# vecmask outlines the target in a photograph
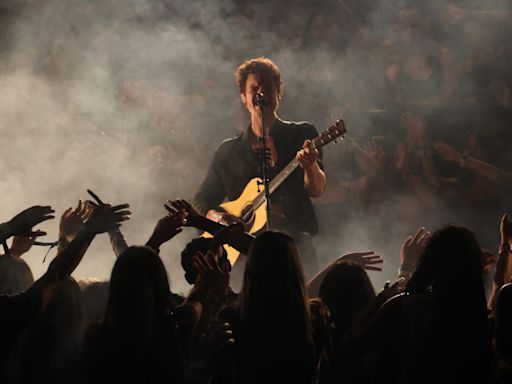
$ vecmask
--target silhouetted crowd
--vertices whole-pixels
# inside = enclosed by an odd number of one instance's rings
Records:
[[[39,229],[44,221],[54,218],[54,210],[48,206],[30,207],[0,225],[0,236],[5,252],[0,258],[0,376],[3,383],[158,383],[406,383],[455,382],[508,383],[512,378],[512,283],[512,220],[504,213],[499,226],[500,242],[498,256],[482,250],[475,234],[465,227],[450,224],[431,232],[422,228],[405,240],[400,253],[401,266],[395,283],[388,283],[377,294],[365,270],[380,270],[381,257],[373,252],[347,253],[306,282],[295,240],[283,232],[266,231],[255,237],[247,233],[241,223],[223,227],[211,238],[195,238],[181,252],[181,263],[191,290],[186,298],[171,292],[166,270],[159,255],[161,246],[182,231],[183,226],[192,226],[204,219],[186,200],[173,200],[164,204],[166,212],[144,246],[129,246],[120,231],[121,223],[130,218],[129,204],[110,205],[91,192],[94,199],[82,201],[62,214],[59,225],[58,253],[43,276],[34,281],[29,268],[21,257],[45,232]],[[116,260],[108,283],[87,279],[77,282],[70,275],[80,262],[94,238],[108,232]],[[240,292],[230,289],[231,266],[223,247],[226,243],[247,255]],[[487,300],[482,277],[494,272],[492,293]]]

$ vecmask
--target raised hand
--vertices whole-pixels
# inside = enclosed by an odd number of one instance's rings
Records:
[[[373,251],[369,251],[367,252],[363,252],[349,253],[342,256],[337,260],[339,261],[344,260],[353,262],[361,266],[363,269],[373,271],[382,271],[382,268],[374,265],[378,264],[382,264],[384,261],[382,257]]]
[[[164,217],[159,220],[151,236],[146,245],[158,251],[161,245],[175,236],[182,231],[182,226],[186,224],[187,212],[183,210],[179,210]]]
[[[443,11],[441,11],[441,15],[443,18],[447,23],[458,22],[468,15],[470,13],[469,12],[461,8],[451,4],[445,7]]]
[[[36,238],[36,236],[23,237],[21,236],[14,236],[12,242],[12,244],[9,250],[12,257],[16,258],[19,257],[29,251],[33,245]]]
[[[10,236],[34,237],[46,235],[46,232],[40,230],[32,231],[32,228],[36,225],[44,221],[55,218],[53,214],[55,211],[49,206],[33,206],[19,213],[15,216],[6,224],[8,229],[9,235]]]
[[[498,260],[497,256],[493,254],[490,250],[484,249],[482,249],[481,256],[482,264],[483,274],[486,274],[490,272],[493,266],[497,261]]]
[[[73,239],[81,228],[85,221],[89,218],[92,213],[94,209],[94,205],[89,201],[85,201],[79,200],[77,207],[74,209],[71,207],[66,210],[61,217],[59,228],[59,239],[64,239],[69,242]]]
[[[379,171],[383,169],[385,165],[385,160],[386,156],[384,151],[381,145],[373,140],[370,140],[364,147],[364,149],[369,158],[371,159]]]
[[[405,143],[398,143],[396,147],[395,158],[395,166],[396,170],[400,173],[402,177],[406,177],[411,171],[410,157],[407,150]]]
[[[207,329],[206,340],[210,347],[214,352],[220,350],[229,345],[233,345],[235,342],[233,331],[231,326],[229,323],[223,322],[217,320],[212,322],[211,326]]]
[[[416,145],[421,146],[425,145],[427,140],[427,132],[426,127],[423,121],[419,116],[415,116],[408,112],[404,112],[401,116],[401,122],[406,130],[406,136],[409,142]]]
[[[88,220],[84,224],[84,229],[91,233],[96,234],[102,233],[117,229],[121,226],[122,221],[128,220],[131,213],[128,209],[130,204],[123,204],[112,206],[109,204],[105,204],[95,193],[88,189],[87,192],[95,199],[97,203],[90,201],[89,204],[92,205],[93,209],[89,216]]]
[[[501,246],[507,245],[508,244],[512,244],[512,222],[508,214],[504,214],[502,217],[500,224]]]
[[[172,215],[176,214],[177,212],[181,211],[186,213],[186,219],[182,225],[185,226],[193,226],[193,225],[197,218],[202,217],[199,213],[190,203],[183,199],[178,199],[174,200],[167,200],[167,203],[164,204],[165,209]]]
[[[122,222],[128,220],[131,213],[127,208],[129,208],[129,204],[124,204],[112,206],[106,204],[104,205],[96,205],[88,220],[84,223],[84,227],[89,233],[98,234],[110,231],[119,228]]]
[[[438,141],[433,144],[433,148],[439,155],[442,159],[449,163],[458,163],[462,160],[462,155],[450,145],[442,141]]]
[[[419,258],[424,248],[426,243],[430,236],[430,232],[423,227],[421,227],[414,236],[409,236],[405,241],[401,248],[400,254],[401,268],[406,269],[411,269],[416,265]]]
[[[219,296],[225,295],[229,286],[230,268],[229,263],[225,263],[220,268],[218,261],[219,258],[217,254],[220,250],[216,252],[209,250],[205,256],[200,252],[196,253],[193,260],[193,265],[199,275],[206,283],[210,288],[213,294]]]

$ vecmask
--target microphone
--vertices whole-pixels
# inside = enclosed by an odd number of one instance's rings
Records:
[[[262,108],[266,106],[266,100],[264,95],[262,92],[258,92],[255,97],[254,104],[258,105],[261,109]]]

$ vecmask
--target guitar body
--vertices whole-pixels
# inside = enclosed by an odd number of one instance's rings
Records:
[[[259,205],[261,206],[254,210],[253,202],[264,187],[257,183],[262,183],[262,179],[258,178],[252,178],[247,184],[239,198],[233,201],[226,202],[220,205],[221,208],[231,215],[241,218],[250,234],[254,234],[263,229],[267,221],[266,204]],[[234,248],[228,245],[223,245],[226,251],[231,265],[234,265],[240,253]],[[212,234],[205,232],[201,236],[207,238],[212,237]]]
[[[262,183],[261,178],[254,178],[247,183],[247,184],[239,198],[233,201],[226,202],[220,205],[226,212],[234,216],[241,218],[245,224],[250,234],[255,234],[264,227],[267,221],[266,204],[262,204],[256,209],[254,209],[253,203],[260,191],[264,189],[263,185],[257,183]]]

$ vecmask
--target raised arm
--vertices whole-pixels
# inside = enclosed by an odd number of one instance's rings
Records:
[[[433,149],[447,162],[455,164],[462,168],[465,168],[471,171],[477,175],[488,180],[498,183],[512,183],[512,174],[501,170],[493,165],[472,157],[463,155],[451,146],[443,141],[439,141],[434,143]]]
[[[195,284],[186,300],[187,303],[197,302],[203,304],[209,292],[216,297],[224,298],[227,292],[229,284],[229,279],[230,267],[228,262],[220,266],[219,262],[222,252],[222,246],[228,237],[230,237],[229,233],[238,233],[243,232],[243,226],[240,224],[234,224],[216,233],[211,242],[208,252],[205,256],[199,252],[194,256],[193,264],[198,273],[198,277]]]
[[[412,275],[417,265],[426,243],[430,236],[430,232],[425,229],[426,228],[420,227],[414,236],[409,236],[402,245],[400,252],[400,265],[398,273],[398,278],[404,278],[404,284],[406,284]]]
[[[494,278],[492,292],[488,302],[488,308],[491,313],[494,313],[496,301],[497,300],[499,291],[504,284],[509,283],[512,277],[512,254],[511,250],[512,238],[512,223],[508,214],[503,214],[500,224],[500,244],[498,252],[498,258]]]
[[[200,214],[192,205],[185,200],[181,199],[176,200],[168,200],[164,207],[171,213],[182,211],[186,211],[186,220],[184,225],[187,226],[198,228],[215,235],[221,230],[226,228],[226,226],[213,221]],[[225,237],[221,240],[235,248],[240,252],[246,255],[254,238],[255,237],[243,231],[235,232],[231,231],[229,232],[223,232]],[[216,237],[220,240],[219,236]]]
[[[128,245],[120,229],[116,229],[108,232],[112,248],[116,257],[119,257],[128,247]]]
[[[116,257],[118,257],[129,247],[119,227],[114,229],[108,232],[111,245],[113,250]],[[92,196],[96,203],[101,205],[104,204],[97,194],[96,194],[90,190],[87,190],[90,195]]]
[[[159,249],[162,244],[168,241],[182,231],[182,226],[186,223],[185,219],[187,215],[184,210],[180,210],[171,212],[166,216],[160,219],[157,224],[152,234],[146,244],[148,246],[154,250],[159,253],[160,249]]]
[[[10,221],[0,224],[0,242],[4,243],[9,238],[13,236],[34,237],[42,236],[46,235],[46,232],[39,230],[32,230],[33,227],[44,221],[54,218],[53,214],[55,211],[49,206],[33,206],[19,213],[10,220]]]
[[[85,201],[79,200],[76,208],[74,209],[71,207],[66,210],[61,217],[59,225],[59,231],[58,252],[62,251],[73,239],[81,229],[84,223],[90,216],[94,207],[90,203],[89,201]]]
[[[29,251],[34,244],[36,237],[34,236],[22,237],[24,236],[14,236],[12,242],[11,246],[9,250],[11,258],[20,258],[24,254]]]
[[[116,206],[104,205],[97,205],[89,218],[78,232],[69,245],[62,250],[51,263],[47,272],[30,287],[27,293],[39,293],[43,299],[43,306],[48,302],[55,292],[61,282],[71,274],[80,262],[93,239],[96,235],[119,227],[121,223],[129,218],[130,211],[126,210],[129,206],[126,204]]]
[[[401,115],[401,122],[407,132],[407,136],[414,146],[418,153],[421,161],[421,165],[424,176],[429,186],[438,192],[441,186],[441,180],[438,173],[437,167],[432,157],[432,146],[427,134],[427,129],[423,120],[418,116],[413,115],[408,112],[406,112]]]
[[[384,262],[381,256],[372,251],[365,252],[358,252],[345,254],[332,262],[310,279],[307,284],[307,291],[308,297],[317,297],[319,293],[320,287],[326,275],[335,265],[341,261],[350,261],[360,265],[363,269],[371,271],[382,271],[382,267],[377,267],[376,264],[380,264]]]

